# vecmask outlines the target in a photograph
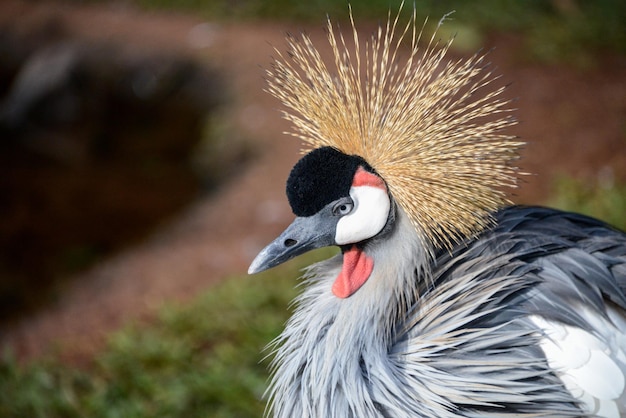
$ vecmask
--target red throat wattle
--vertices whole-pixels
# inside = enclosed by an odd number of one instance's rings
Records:
[[[347,298],[357,291],[367,280],[372,272],[374,263],[372,258],[368,257],[364,252],[354,244],[351,248],[343,253],[343,266],[332,287],[332,291],[335,296],[342,298]]]
[[[345,298],[349,297],[357,291],[368,279],[373,269],[374,263],[373,259],[367,256],[363,250],[354,245],[351,248],[343,253],[343,264],[342,269],[332,286],[332,291],[334,295],[341,298]],[[353,187],[365,186],[376,187],[386,190],[385,184],[380,177],[359,167],[354,176],[352,184]]]

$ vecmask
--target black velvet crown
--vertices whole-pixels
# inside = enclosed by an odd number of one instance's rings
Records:
[[[370,172],[374,171],[364,159],[358,156],[345,154],[331,147],[321,147],[312,151],[299,160],[293,168],[287,181],[286,193],[293,212],[297,216],[305,217],[313,215],[325,206],[341,197],[348,196],[355,172],[360,165]]]

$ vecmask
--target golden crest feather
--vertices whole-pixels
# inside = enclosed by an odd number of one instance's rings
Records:
[[[459,238],[477,233],[490,222],[489,214],[507,202],[503,187],[516,187],[517,168],[512,165],[523,143],[501,131],[515,123],[511,115],[510,100],[501,98],[504,87],[491,87],[496,78],[485,68],[484,54],[454,62],[443,62],[451,41],[440,47],[433,36],[422,51],[420,44],[423,29],[417,30],[415,9],[403,30],[398,28],[400,12],[393,18],[390,13],[387,21],[362,48],[351,12],[352,48],[348,47],[342,33],[336,34],[330,19],[327,24],[328,38],[335,60],[330,68],[307,35],[288,38],[289,55],[285,57],[279,52],[268,75],[268,91],[287,106],[283,116],[293,124],[295,131],[291,133],[312,148],[331,146],[349,155],[358,155],[365,159],[387,183],[391,194],[408,215],[428,247],[448,247]]]

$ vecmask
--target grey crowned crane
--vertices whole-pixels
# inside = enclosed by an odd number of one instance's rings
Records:
[[[267,414],[279,417],[367,418],[372,417],[626,417],[626,234],[590,217],[545,208],[509,206],[503,187],[515,187],[519,172],[514,166],[521,143],[503,131],[514,123],[509,106],[480,55],[463,61],[443,63],[449,43],[439,48],[432,38],[422,53],[414,14],[405,27],[392,16],[363,47],[352,22],[352,48],[328,22],[328,38],[334,54],[333,72],[307,37],[289,38],[289,56],[278,55],[268,75],[269,91],[283,102],[296,135],[307,145],[308,151],[297,163],[287,179],[287,198],[296,217],[292,224],[254,259],[248,272],[261,272],[312,249],[327,246],[339,246],[341,254],[311,266],[305,274],[306,287],[297,300],[296,310],[275,343]],[[409,43],[408,56],[401,60],[400,43]]]

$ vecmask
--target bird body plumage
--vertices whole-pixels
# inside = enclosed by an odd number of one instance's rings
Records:
[[[534,417],[581,416],[580,402],[590,402],[596,413],[602,405],[616,417],[626,414],[626,315],[626,234],[586,217],[543,208],[511,207],[494,214],[497,226],[449,250],[441,250],[430,263],[401,208],[388,245],[369,244],[377,264],[365,286],[347,300],[337,299],[328,290],[341,267],[341,255],[312,266],[305,277],[308,286],[297,302],[298,308],[277,341],[270,404],[275,417]],[[569,380],[567,390],[558,378],[569,370],[555,371],[541,349],[548,327],[533,317],[581,330],[594,337],[607,357],[608,370],[593,370],[593,374],[614,375],[613,393],[601,400]],[[579,346],[576,350],[598,348]]]

